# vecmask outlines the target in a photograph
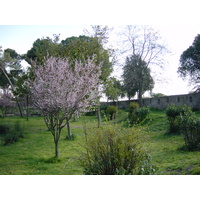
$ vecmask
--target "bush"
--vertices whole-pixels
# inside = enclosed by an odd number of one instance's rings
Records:
[[[193,114],[194,115],[186,115],[182,117],[181,130],[182,133],[184,138],[185,144],[189,150],[199,150],[200,148],[200,118],[199,118]]]
[[[85,116],[95,116],[96,115],[96,111],[89,111],[85,113]]]
[[[6,135],[9,131],[9,126],[7,125],[0,125],[0,137],[2,135]]]
[[[105,110],[109,107],[108,106],[106,103],[105,105],[101,105],[100,108],[101,111],[107,111]]]
[[[79,165],[84,168],[84,173],[90,175],[121,175],[144,174],[154,174],[156,170],[154,166],[150,162],[150,157],[142,148],[138,136],[129,130],[116,126],[115,127],[107,126],[109,127],[98,129],[93,129],[90,133],[86,133],[85,136],[86,139],[85,152],[83,152],[79,159]]]
[[[5,133],[2,138],[1,138],[4,145],[12,144],[13,143],[17,142],[20,138],[24,138],[24,132],[19,122],[16,122],[14,125],[14,126],[3,125],[4,126],[4,130],[5,130],[7,131],[3,133]],[[2,125],[0,126],[2,127]]]
[[[97,110],[96,106],[91,106],[87,107],[87,112],[85,112],[85,116],[95,116],[96,114],[96,108]]]
[[[135,102],[131,102],[129,105],[129,113],[133,113],[135,110],[139,108],[139,104]]]
[[[147,107],[143,107],[141,108],[137,108],[133,111],[130,110],[129,115],[128,113],[128,117],[130,125],[137,124],[141,122],[145,119],[146,119],[150,112],[150,109]]]
[[[113,105],[109,106],[108,106],[106,110],[106,113],[108,113],[110,117],[110,120],[113,120],[115,117],[115,115],[117,111],[117,107]]]
[[[190,107],[188,106],[181,106],[169,105],[166,110],[166,113],[169,124],[169,128],[168,132],[171,133],[180,133],[181,116],[191,115],[192,113],[192,111]]]

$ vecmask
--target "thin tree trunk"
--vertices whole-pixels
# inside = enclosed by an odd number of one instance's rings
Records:
[[[98,128],[100,128],[101,121],[100,108],[100,104],[99,102],[97,111],[98,123]]]
[[[128,97],[129,103],[130,105],[131,101],[131,97]]]
[[[140,83],[139,86],[139,96],[138,94],[139,98],[139,103],[140,107],[143,107],[142,94],[142,83]]]
[[[29,99],[27,94],[26,99],[26,114],[27,122],[29,119],[29,114],[28,103]]]
[[[67,124],[68,136],[67,134],[66,139],[69,139],[70,141],[71,137],[71,133],[70,124],[69,120],[67,120]]]
[[[55,157],[58,158],[59,158],[58,142],[59,140],[57,137],[55,140]]]

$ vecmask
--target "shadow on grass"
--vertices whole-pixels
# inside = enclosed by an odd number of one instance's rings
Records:
[[[37,165],[43,163],[60,163],[61,161],[61,159],[57,158],[55,156],[48,158],[40,158],[28,157],[23,160],[27,160],[29,164],[33,165]]]
[[[181,146],[180,148],[176,149],[181,152],[196,152],[200,151],[200,149],[199,148],[193,149],[192,149],[186,145]]]

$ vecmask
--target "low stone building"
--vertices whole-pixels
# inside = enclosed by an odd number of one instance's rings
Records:
[[[144,98],[143,101],[143,105],[146,106],[153,108],[164,109],[169,105],[171,104],[178,105],[187,105],[194,109],[195,110],[200,110],[200,93],[195,93],[197,94],[190,94],[176,95],[159,97],[151,98]],[[112,102],[106,103],[108,102],[101,102],[101,105],[109,104],[110,105],[117,105],[118,108],[123,109],[128,108],[128,106],[130,102],[127,99],[126,101]],[[138,102],[138,100],[131,100],[131,102]]]

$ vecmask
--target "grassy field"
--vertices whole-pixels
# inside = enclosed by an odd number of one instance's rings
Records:
[[[83,169],[77,165],[77,158],[80,154],[84,140],[84,131],[83,127],[87,124],[87,126],[97,126],[97,120],[95,116],[82,116],[77,122],[71,121],[72,133],[76,136],[75,140],[69,141],[65,139],[67,132],[67,128],[64,128],[61,135],[59,146],[60,154],[60,158],[59,162],[54,162],[53,155],[54,157],[54,146],[53,137],[47,129],[42,117],[32,117],[27,122],[25,118],[13,117],[8,117],[4,119],[0,119],[0,123],[14,124],[17,120],[25,130],[25,138],[21,139],[16,143],[5,146],[0,143],[0,174],[25,175],[23,174],[36,175],[54,174],[57,175],[72,175],[83,174]],[[151,154],[153,163],[159,168],[158,174],[200,174],[200,151],[196,151],[190,152],[184,149],[184,141],[182,135],[168,135],[166,134],[168,126],[167,119],[164,111],[160,111],[152,110],[148,119],[142,124],[136,127],[132,127],[132,129],[136,129],[141,135],[141,137],[145,139],[143,144],[145,149]],[[118,124],[125,127],[124,120],[126,118],[127,112],[121,110],[118,114],[117,118],[113,123],[113,125]],[[200,117],[200,111],[195,113]],[[104,121],[102,124],[111,123]]]

